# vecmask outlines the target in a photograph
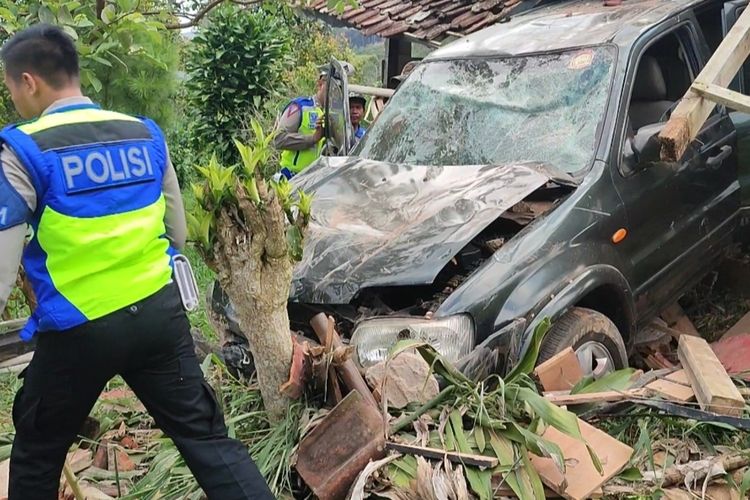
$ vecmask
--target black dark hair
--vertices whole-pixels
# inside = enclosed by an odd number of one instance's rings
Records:
[[[3,62],[5,71],[8,76],[17,81],[24,72],[35,74],[41,78],[54,89],[59,89],[77,79],[79,75],[79,68],[78,55],[72,38],[64,32],[61,28],[47,24],[36,24],[17,33],[6,42],[0,51],[0,58]]]

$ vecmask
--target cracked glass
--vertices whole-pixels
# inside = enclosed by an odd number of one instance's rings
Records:
[[[605,113],[616,52],[613,47],[602,46],[558,53],[506,58],[479,58],[426,62],[415,68],[369,130],[358,149],[358,156],[377,161],[423,165],[484,165],[526,162],[542,162],[569,173],[580,171],[591,163]]]

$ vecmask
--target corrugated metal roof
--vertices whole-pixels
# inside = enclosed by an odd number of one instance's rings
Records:
[[[328,0],[313,0],[302,8],[335,18],[370,35],[376,34],[383,37],[390,37],[404,34],[429,42],[438,42],[450,35],[465,35],[492,24],[511,14],[543,3],[546,0],[482,0],[478,1],[466,0],[360,0],[357,8],[347,7],[341,14],[328,8]]]

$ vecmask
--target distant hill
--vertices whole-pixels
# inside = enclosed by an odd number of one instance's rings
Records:
[[[383,39],[380,37],[375,35],[369,36],[364,36],[359,30],[352,28],[332,28],[333,32],[346,38],[352,48],[356,50],[376,44],[382,43]]]

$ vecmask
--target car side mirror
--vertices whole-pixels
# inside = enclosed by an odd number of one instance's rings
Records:
[[[635,136],[631,142],[634,155],[635,165],[639,168],[644,168],[656,162],[660,161],[660,157],[661,145],[659,141],[658,136],[661,132],[665,124],[663,123],[655,123],[639,128]]]

